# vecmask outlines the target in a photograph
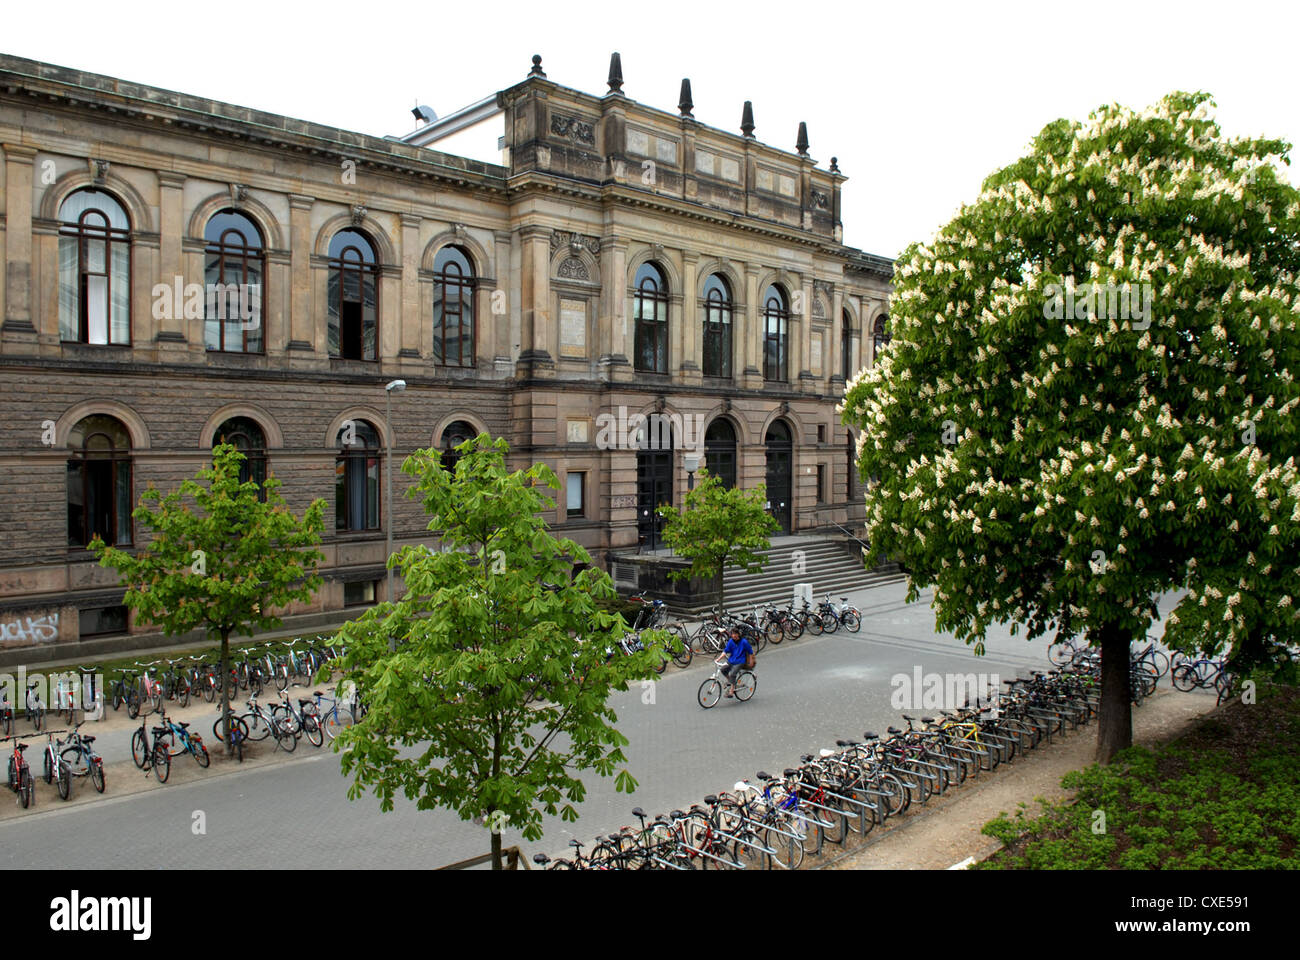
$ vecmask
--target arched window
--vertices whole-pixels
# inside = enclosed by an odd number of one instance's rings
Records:
[[[777,285],[770,285],[764,295],[764,376],[766,380],[783,382],[788,381],[788,337],[790,316],[787,298],[784,291]]]
[[[873,356],[878,357],[883,347],[889,344],[891,340],[891,336],[889,330],[889,319],[887,315],[881,315],[875,320],[873,328],[873,345],[874,349]]]
[[[707,280],[705,286],[705,312],[703,338],[703,375],[729,379],[732,375],[732,323],[733,303],[730,288],[724,277],[714,273]]]
[[[208,350],[260,354],[265,349],[263,332],[265,260],[262,236],[255,224],[245,215],[231,208],[213,215],[205,229],[205,279],[206,287],[205,344]]]
[[[213,435],[213,447],[223,443],[233,445],[246,457],[240,467],[239,480],[241,484],[251,480],[259,484],[259,499],[265,502],[265,490],[261,488],[267,477],[267,459],[265,433],[257,422],[248,417],[234,417],[223,422]]]
[[[108,415],[91,415],[79,421],[72,429],[68,442],[71,455],[67,463],[68,547],[85,548],[97,533],[111,547],[132,544],[132,495],[131,444],[128,431],[120,421]]]
[[[379,434],[373,425],[363,420],[345,421],[336,440],[341,450],[336,459],[336,529],[343,531],[376,530],[380,528],[380,469],[382,454]]]
[[[853,372],[852,341],[854,332],[852,328],[852,317],[848,310],[843,310],[842,316],[841,354],[842,358],[842,377],[846,382],[852,378]]]
[[[344,229],[334,236],[329,247],[328,309],[328,343],[330,355],[347,359],[372,361],[377,359],[378,273],[374,246],[368,237],[358,229]]]
[[[705,433],[705,464],[710,475],[718,477],[727,488],[736,487],[736,436],[734,428],[725,418],[719,417],[712,422]]]
[[[634,303],[635,333],[634,353],[636,370],[664,374],[668,373],[668,289],[664,275],[658,266],[652,263],[645,263],[638,269],[635,280],[636,289]]]
[[[475,362],[475,331],[474,271],[468,256],[459,247],[449,246],[441,249],[435,258],[434,321],[433,347],[435,363],[442,365],[472,367]]]
[[[129,221],[122,205],[111,194],[95,189],[82,189],[72,193],[62,202],[59,212],[59,312],[61,341],[102,345],[131,343],[130,293],[131,235]]]
[[[465,421],[455,421],[444,429],[439,448],[442,453],[441,463],[445,469],[454,474],[458,461],[462,456],[453,449],[468,440],[477,437],[479,432],[473,425]]]

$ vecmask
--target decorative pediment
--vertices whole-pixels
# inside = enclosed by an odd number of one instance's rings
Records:
[[[599,238],[561,230],[553,230],[550,239],[550,249],[553,254],[562,247],[567,245],[571,253],[578,254],[584,249],[594,258],[599,259],[600,247]]]
[[[590,281],[589,273],[585,264],[576,257],[567,257],[561,263],[557,271],[557,278]]]

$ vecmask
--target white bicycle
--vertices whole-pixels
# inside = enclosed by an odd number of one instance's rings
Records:
[[[725,657],[715,660],[715,669],[712,675],[701,684],[697,695],[699,704],[706,709],[715,706],[722,697],[726,679],[722,674],[722,668],[725,664]],[[751,698],[756,690],[757,680],[751,668],[742,667],[735,676],[735,698],[743,702]]]

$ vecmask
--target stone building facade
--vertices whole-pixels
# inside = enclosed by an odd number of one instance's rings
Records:
[[[392,503],[383,502],[384,471],[413,451],[482,431],[507,439],[516,463],[547,462],[563,482],[550,522],[606,566],[615,553],[655,547],[649,507],[682,500],[690,443],[704,442],[704,465],[746,487],[767,480],[781,526],[792,533],[853,527],[861,518],[849,436],[834,412],[848,374],[871,362],[886,312],[892,262],[843,245],[839,213],[844,174],[811,159],[802,128],[793,154],[757,140],[748,103],[741,134],[703,126],[692,117],[688,81],[675,114],[628,99],[615,62],[607,93],[598,97],[549,82],[537,57],[525,80],[462,112],[399,137],[368,136],[24,59],[0,56],[0,463],[0,649],[94,650],[87,640],[149,628],[129,623],[113,573],[97,566],[83,547],[91,529],[141,547],[128,515],[149,483],[170,490],[204,464],[217,437],[239,438],[255,476],[273,470],[295,512],[319,496],[336,507],[325,538],[324,588],[302,613],[326,614],[383,598],[386,523],[398,546],[427,539],[426,519],[395,471]],[[499,164],[434,150],[442,134],[478,120],[501,127]],[[685,427],[669,449],[644,449],[607,428],[655,412]]]

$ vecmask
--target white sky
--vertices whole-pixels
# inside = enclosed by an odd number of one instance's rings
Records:
[[[682,76],[692,79],[697,121],[738,133],[743,100],[753,100],[757,138],[792,152],[799,120],[808,121],[811,154],[824,169],[835,154],[845,175],[844,242],[890,257],[912,241],[929,238],[995,169],[1018,158],[1034,134],[1056,117],[1083,118],[1099,104],[1116,101],[1139,109],[1175,88],[1212,92],[1226,133],[1300,140],[1300,2],[1098,0],[1065,4],[994,2],[680,3],[663,0],[444,3],[226,1],[218,5],[144,1],[115,4],[63,0],[55,6],[26,2],[7,5],[0,51],[380,136],[404,133],[415,126],[409,110],[417,98],[442,116],[523,79],[538,52],[550,80],[602,96],[611,51],[621,52],[626,96],[674,112]]]

